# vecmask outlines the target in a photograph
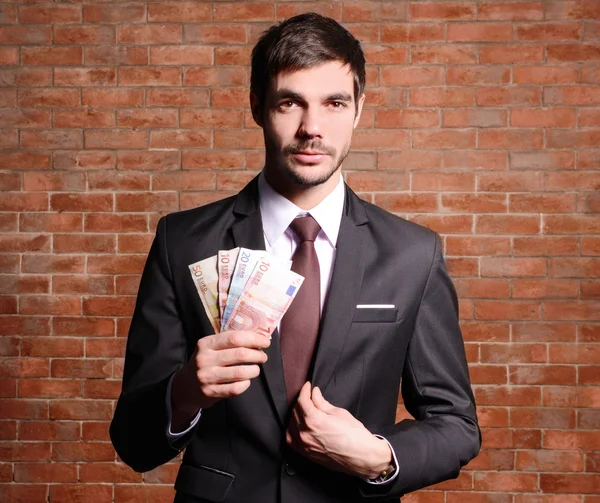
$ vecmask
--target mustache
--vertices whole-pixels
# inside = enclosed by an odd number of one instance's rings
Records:
[[[324,153],[330,155],[334,156],[336,152],[335,148],[330,147],[319,142],[304,142],[293,145],[289,145],[284,148],[283,151],[284,154],[294,154],[299,153],[303,151],[316,151]]]

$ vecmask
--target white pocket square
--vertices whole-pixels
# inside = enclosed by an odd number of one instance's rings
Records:
[[[392,304],[359,304],[355,307],[358,309],[394,309],[396,306]]]

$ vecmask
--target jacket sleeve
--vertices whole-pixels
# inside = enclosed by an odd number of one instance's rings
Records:
[[[435,248],[428,278],[422,296],[403,369],[401,390],[406,409],[415,419],[402,421],[379,432],[393,446],[398,462],[398,477],[389,484],[378,486],[361,485],[360,492],[364,497],[387,498],[396,497],[445,480],[458,477],[461,468],[478,454],[481,446],[481,433],[477,421],[475,401],[471,388],[464,346],[458,319],[458,303],[455,290],[446,270],[442,255],[440,238],[436,235]]]
[[[170,378],[188,360],[187,346],[174,288],[167,250],[167,222],[165,216],[159,220],[156,233],[142,275],[136,304],[127,341],[122,389],[110,427],[111,440],[120,458],[133,469],[140,472],[151,470],[175,457],[193,436],[192,432],[174,442],[168,438],[168,413],[165,400]]]

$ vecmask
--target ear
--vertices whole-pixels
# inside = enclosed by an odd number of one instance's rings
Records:
[[[356,117],[355,117],[353,129],[355,129],[357,126],[359,122],[361,115],[363,106],[365,99],[365,94],[363,93],[359,99],[357,105],[357,110]]]
[[[365,101],[365,93],[362,93],[356,105],[356,116],[354,119],[354,124],[353,129],[356,129],[360,120],[360,116],[362,113],[362,108]]]
[[[250,104],[253,118],[258,126],[263,127],[262,120],[262,116],[259,101],[256,95],[251,91],[249,95],[250,100]]]

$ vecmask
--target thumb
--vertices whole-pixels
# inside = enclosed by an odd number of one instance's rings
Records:
[[[322,394],[321,390],[316,386],[312,391],[312,400],[316,408],[326,413],[331,414],[335,413],[336,407],[326,400]]]

